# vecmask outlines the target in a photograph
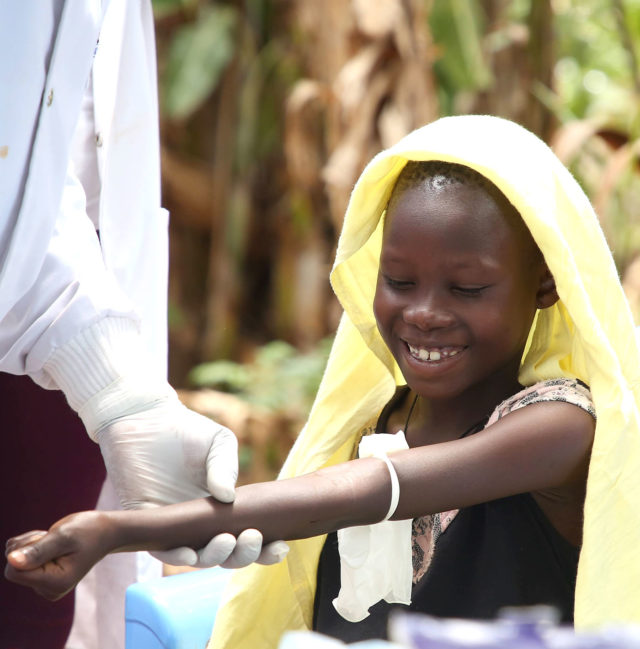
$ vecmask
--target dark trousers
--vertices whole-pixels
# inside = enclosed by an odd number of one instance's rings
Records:
[[[34,529],[46,529],[55,521],[71,512],[94,508],[105,476],[105,470],[98,445],[90,440],[79,418],[69,407],[61,392],[42,389],[28,378],[0,373],[0,543],[12,536]],[[74,605],[73,592],[56,602],[49,602],[24,587],[13,584],[0,576],[0,649],[63,649],[71,627]]]

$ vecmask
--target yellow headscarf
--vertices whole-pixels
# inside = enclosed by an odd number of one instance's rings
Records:
[[[578,572],[575,613],[576,627],[594,626],[610,622],[640,622],[640,435],[639,398],[640,356],[631,315],[608,247],[590,202],[572,176],[543,142],[519,125],[491,116],[445,117],[415,131],[372,159],[355,185],[346,214],[331,280],[344,312],[313,409],[282,470],[281,477],[294,476],[352,458],[358,432],[383,408],[397,385],[404,382],[393,359],[377,331],[372,309],[381,240],[381,217],[398,175],[408,160],[442,160],[471,166],[496,184],[519,211],[540,248],[555,279],[560,301],[553,307],[537,313],[519,376],[525,386],[543,379],[565,376],[580,378],[590,386],[598,417],[587,490],[584,537]],[[318,558],[325,536],[291,543],[291,551],[283,563],[271,567],[251,566],[235,575],[227,592],[227,602],[216,621],[210,648],[248,649],[277,647],[281,634],[288,629],[310,628]]]

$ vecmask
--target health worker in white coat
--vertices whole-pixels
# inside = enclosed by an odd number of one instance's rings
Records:
[[[232,501],[237,473],[237,442],[231,431],[185,408],[166,380],[167,214],[160,207],[159,156],[153,25],[150,0],[23,0],[0,4],[0,216],[0,371],[28,376],[45,389],[60,389],[100,449],[115,490],[124,507],[143,507],[189,499],[210,493],[222,501]],[[241,566],[259,557],[262,541],[257,531],[247,531],[235,539],[227,535],[215,538],[205,549],[180,548],[164,559],[171,563]],[[48,547],[39,544],[36,552],[24,554],[24,569],[30,569],[47,560]],[[287,547],[277,543],[262,551],[261,562],[279,561]],[[13,493],[11,507],[20,508],[20,495]],[[74,475],[59,475],[59,481],[74,480]],[[4,429],[0,443],[15,431]],[[30,462],[29,454],[11,462]],[[98,41],[104,19],[103,42]]]

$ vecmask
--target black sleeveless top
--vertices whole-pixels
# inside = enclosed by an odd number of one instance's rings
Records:
[[[386,639],[387,620],[391,609],[398,608],[436,616],[476,619],[492,619],[502,607],[547,604],[555,606],[559,611],[563,622],[572,622],[575,584],[579,551],[560,535],[544,514],[531,494],[525,493],[460,509],[445,533],[439,536],[431,563],[425,575],[412,588],[412,603],[408,606],[379,602],[370,609],[370,615],[359,623],[350,622],[341,617],[331,603],[340,591],[340,563],[336,533],[329,533],[319,559],[313,626],[314,630],[347,642],[376,638]]]
[[[411,606],[391,605],[382,600],[371,608],[369,617],[357,623],[348,622],[338,614],[332,603],[340,588],[340,565],[336,533],[331,533],[325,542],[319,562],[314,613],[314,630],[347,642],[375,638],[386,639],[387,618],[393,607],[439,616],[478,619],[492,619],[502,607],[550,604],[559,609],[563,622],[572,622],[578,550],[569,544],[553,527],[530,494],[522,494],[461,509],[445,533],[440,536],[428,571],[413,588]]]

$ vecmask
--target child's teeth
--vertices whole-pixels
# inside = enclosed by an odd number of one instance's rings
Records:
[[[411,353],[422,361],[436,361],[456,355],[459,351],[459,349],[437,350],[429,350],[425,348],[417,347],[408,344]]]

